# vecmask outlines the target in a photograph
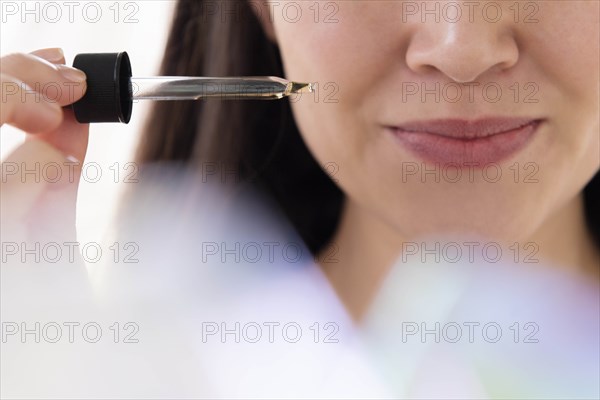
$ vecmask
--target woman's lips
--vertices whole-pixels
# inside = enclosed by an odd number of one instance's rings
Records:
[[[443,164],[462,165],[466,164],[470,166],[482,168],[488,164],[501,162],[524,148],[537,131],[542,120],[538,119],[508,118],[487,118],[472,121],[455,119],[445,119],[426,121],[418,121],[406,123],[399,126],[386,126],[387,130],[407,149],[426,161]]]

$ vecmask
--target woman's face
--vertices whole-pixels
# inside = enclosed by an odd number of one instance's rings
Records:
[[[327,2],[280,1],[270,4],[272,36],[280,48],[287,78],[318,83],[318,91],[292,100],[293,111],[302,136],[318,161],[330,172],[351,201],[392,226],[406,238],[439,233],[463,233],[513,239],[527,237],[581,191],[599,168],[599,1],[508,1],[436,2],[359,0]]]

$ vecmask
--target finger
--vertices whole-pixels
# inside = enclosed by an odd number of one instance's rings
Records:
[[[24,82],[12,76],[0,72],[1,96],[0,119],[0,125],[7,123],[27,132],[36,133],[54,129],[61,124],[63,116],[61,107],[56,103],[42,100],[40,96],[35,96],[35,91]]]
[[[65,59],[63,50],[60,48],[46,48],[42,49],[36,50],[30,53],[31,54],[39,57],[45,60],[54,64],[65,64]]]
[[[85,73],[77,69],[63,65],[57,64],[53,64],[40,57],[31,54],[13,53],[0,58],[0,66],[2,73],[12,76],[23,82],[35,91],[41,94],[44,100],[57,103],[61,106],[65,106],[73,103],[81,98],[85,92],[86,86],[86,78]]]
[[[83,161],[86,153],[89,135],[89,125],[76,123],[71,109],[64,109],[64,118],[62,124],[57,128],[52,131],[38,135],[40,139],[44,140],[67,155]],[[36,50],[30,53],[55,64],[66,64],[64,53],[61,48],[48,48]]]

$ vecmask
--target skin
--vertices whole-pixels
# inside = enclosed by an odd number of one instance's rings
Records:
[[[519,1],[520,15],[515,23],[514,1],[502,2],[502,19],[494,24],[484,19],[480,10],[487,2],[480,2],[470,21],[467,7],[458,21],[426,19],[404,13],[407,1],[337,1],[336,23],[322,22],[334,10],[321,8],[320,22],[314,23],[313,2],[301,2],[303,17],[292,24],[282,11],[288,1],[259,14],[265,31],[280,48],[287,78],[301,81],[334,82],[339,89],[336,103],[325,103],[323,97],[332,91],[322,91],[319,102],[309,97],[292,102],[295,118],[305,142],[321,165],[336,164],[335,180],[347,196],[340,226],[325,254],[336,253],[337,263],[321,264],[334,287],[357,320],[363,315],[383,278],[399,256],[405,244],[438,237],[442,242],[459,238],[478,238],[481,243],[492,241],[506,247],[517,241],[521,248],[532,242],[539,250],[537,256],[578,274],[597,273],[600,258],[584,225],[582,190],[599,168],[600,129],[598,91],[599,49],[595,40],[599,35],[599,1],[538,1],[533,23],[524,23],[524,17],[535,11]],[[544,118],[544,123],[524,149],[499,164],[502,178],[492,183],[476,170],[472,180],[464,178],[456,182],[402,175],[408,162],[424,169],[440,167],[424,161],[394,140],[381,124],[401,124],[407,121],[446,118],[476,119],[490,116]],[[460,101],[434,100],[433,96],[402,98],[403,82],[425,83],[430,88],[439,84],[496,83],[504,90],[499,102],[486,101],[477,90],[471,102],[466,95]],[[526,83],[533,82],[538,90],[531,102],[525,102]],[[535,183],[513,173],[516,162],[521,173],[534,173]],[[511,86],[516,83],[522,91],[515,99]]]

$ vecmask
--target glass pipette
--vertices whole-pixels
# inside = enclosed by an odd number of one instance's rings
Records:
[[[279,99],[297,93],[313,92],[313,85],[309,83],[299,83],[290,81],[277,77],[234,77],[220,78],[198,77],[174,77],[130,78],[133,100],[139,99],[156,100],[196,100],[206,98],[212,98],[244,100]]]
[[[82,123],[99,122],[117,122],[128,123],[131,117],[133,100],[194,100],[215,98],[227,100],[276,100],[298,93],[306,93],[315,91],[314,84],[294,82],[282,78],[270,76],[218,77],[165,76],[141,78],[132,76],[130,60],[126,52],[119,53],[102,53],[78,54],[72,65],[86,73],[87,88],[84,97],[72,105],[77,121]]]

